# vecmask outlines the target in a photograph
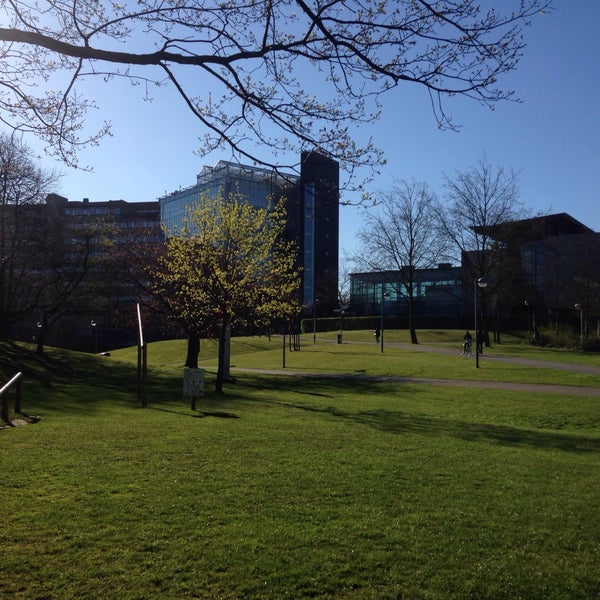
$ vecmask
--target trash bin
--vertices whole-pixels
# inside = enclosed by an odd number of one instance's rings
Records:
[[[342,343],[342,334],[340,333],[341,334],[337,334],[337,343],[340,344]]]

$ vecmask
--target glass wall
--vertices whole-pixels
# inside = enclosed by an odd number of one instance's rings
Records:
[[[314,184],[309,184],[305,187],[304,210],[304,247],[303,280],[304,284],[303,295],[303,302],[305,306],[311,306],[315,299],[314,274],[315,222],[315,193]]]
[[[220,160],[215,167],[204,167],[197,177],[197,183],[193,186],[172,193],[159,199],[161,210],[161,222],[170,230],[176,230],[181,228],[188,207],[198,202],[203,193],[210,198],[214,198],[220,195],[238,194],[252,205],[258,208],[267,208],[272,200],[282,193],[285,185],[297,181],[297,177],[291,175],[285,178],[265,169],[244,166]]]
[[[351,274],[350,300],[353,311],[357,314],[377,314],[381,311],[380,303],[382,294],[386,294],[384,313],[402,315],[408,313],[407,298],[407,288],[399,272],[372,272]],[[449,270],[435,269],[425,269],[417,271],[414,295],[416,309],[419,314],[440,315],[453,315],[460,314],[462,309],[462,287],[460,277],[460,268],[456,267]]]

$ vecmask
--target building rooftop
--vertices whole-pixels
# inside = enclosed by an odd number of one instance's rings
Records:
[[[271,169],[255,166],[244,165],[237,163],[220,160],[212,167],[205,165],[197,176],[197,184],[203,184],[220,177],[236,177],[246,179],[251,179],[257,181],[267,181],[281,185],[297,182],[300,178],[294,174],[283,174]]]
[[[517,234],[521,239],[538,240],[549,237],[580,234],[594,234],[593,230],[566,213],[557,213],[550,215],[544,215],[520,220],[510,221],[485,227],[472,227],[473,231],[478,234],[485,233],[493,239],[500,241],[508,241]]]

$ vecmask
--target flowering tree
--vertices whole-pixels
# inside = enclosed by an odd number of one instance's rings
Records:
[[[211,198],[202,196],[197,204],[191,208],[182,230],[168,233],[163,254],[158,261],[158,266],[149,268],[152,292],[168,310],[172,319],[184,326],[189,333],[187,367],[197,368],[200,335],[219,338],[219,363],[215,390],[220,393],[225,377],[225,361],[228,332],[231,327],[267,326],[277,319],[288,318],[298,313],[299,276],[295,268],[296,252],[294,244],[285,239],[286,215],[282,203],[270,208],[258,209],[250,205],[239,195]]]

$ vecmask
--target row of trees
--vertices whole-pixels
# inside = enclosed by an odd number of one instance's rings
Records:
[[[592,299],[600,286],[593,234],[582,240],[580,246],[588,242],[589,248],[580,247],[577,261],[566,255],[565,248],[552,252],[551,242],[546,243],[545,255],[540,266],[527,265],[526,247],[531,254],[536,241],[545,237],[543,218],[530,218],[519,197],[516,174],[501,167],[493,167],[484,156],[476,166],[444,179],[445,199],[441,201],[425,182],[400,180],[389,190],[379,194],[379,208],[367,215],[365,224],[358,234],[359,248],[347,259],[355,271],[393,272],[385,282],[407,306],[411,342],[418,343],[415,322],[415,315],[419,297],[417,289],[425,270],[435,268],[441,263],[463,264],[463,288],[472,289],[475,278],[486,278],[486,289],[481,291],[481,323],[490,312],[496,317],[493,325],[494,337],[500,341],[500,315],[517,306],[523,310],[549,308],[541,306],[540,292],[527,270],[540,269],[539,277],[544,278],[552,261],[556,277],[554,298],[550,299],[556,308],[561,305],[560,287],[568,283],[573,296],[583,299],[587,315],[600,308]]]
[[[491,296],[506,288],[500,277],[499,263],[506,258],[499,246],[489,235],[488,228],[523,217],[523,209],[520,202],[514,173],[493,167],[484,156],[476,166],[445,179],[446,202],[442,203],[425,182],[401,180],[379,196],[379,208],[367,216],[365,225],[358,233],[360,247],[349,259],[358,270],[381,272],[393,271],[394,275],[387,283],[407,305],[411,343],[418,343],[415,322],[415,315],[418,299],[417,288],[421,278],[419,271],[435,268],[442,262],[460,264],[465,256],[469,257],[469,275],[476,274],[493,282],[488,291]]]

